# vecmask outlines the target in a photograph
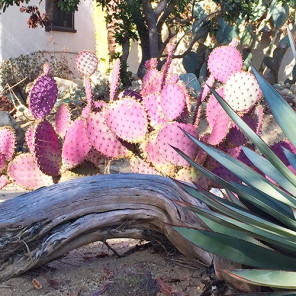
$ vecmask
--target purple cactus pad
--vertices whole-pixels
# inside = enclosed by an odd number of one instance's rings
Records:
[[[32,114],[36,119],[41,120],[45,118],[49,114],[53,107],[56,101],[58,94],[58,89],[55,80],[51,76],[47,75],[43,75],[38,78],[34,82],[28,96],[29,103],[29,107]]]
[[[0,153],[0,174],[4,172],[6,168],[7,163],[6,160],[6,156],[5,158],[4,154]]]
[[[32,125],[26,132],[25,137],[28,148],[31,153],[34,154],[34,143],[35,131],[36,125]]]
[[[140,158],[136,156],[133,156],[130,160],[130,167],[133,173],[143,174],[147,174],[160,175],[160,173],[152,167],[146,162]]]
[[[59,140],[57,135],[53,127],[48,121],[44,120],[38,124],[35,130],[34,145],[34,154],[38,165],[41,171],[46,174],[51,176],[55,176],[59,175],[61,153],[59,145]]]
[[[116,59],[114,64],[110,78],[110,99],[108,100],[112,101],[116,98],[115,97],[119,81],[120,71],[121,64],[119,59]]]

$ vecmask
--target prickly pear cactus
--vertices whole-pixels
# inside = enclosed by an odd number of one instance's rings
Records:
[[[77,118],[72,124],[69,128],[65,136],[64,142],[62,150],[62,161],[64,169],[70,169],[75,167],[79,165],[85,158],[91,149],[91,145],[88,138],[86,134],[86,123],[85,119]]]
[[[34,137],[34,154],[38,165],[41,171],[46,174],[52,176],[59,176],[61,154],[58,137],[54,129],[48,121],[44,120],[39,123],[35,130]]]
[[[144,140],[147,130],[148,124],[147,115],[145,111],[143,106],[138,102],[131,98],[127,97],[120,100],[114,101],[106,110],[105,117],[105,121],[107,125],[114,134],[118,137],[128,142],[133,143],[138,143]]]
[[[87,123],[86,130],[87,136],[92,146],[98,151],[104,155],[111,158],[116,159],[128,157],[130,154],[129,150],[124,146],[112,131],[108,127],[105,122],[105,111],[103,111],[91,114],[87,119]]]
[[[113,101],[115,98],[116,93],[118,85],[120,72],[120,68],[121,66],[119,58],[118,60],[117,58],[114,64],[112,72],[110,78],[110,101]]]
[[[79,53],[76,59],[76,66],[79,72],[85,76],[89,76],[88,77],[95,73],[96,69],[97,71],[98,64],[98,60],[95,53],[91,51],[87,50],[84,50]]]
[[[58,93],[58,89],[55,80],[49,75],[44,74],[35,80],[29,93],[28,100],[30,110],[35,119],[40,120],[44,119],[48,115],[52,109],[57,99]]]
[[[8,178],[6,177],[8,176],[2,175],[0,177],[0,190],[6,186],[9,182]]]
[[[233,74],[229,77],[225,84],[224,91],[225,96],[225,100],[235,111],[239,112],[243,112],[247,111],[257,103],[262,96],[262,93],[256,79],[254,75],[248,72],[242,71]]]
[[[162,90],[160,100],[160,104],[164,114],[169,121],[171,121],[175,119],[180,116],[184,109],[186,105],[186,95],[183,90],[182,87],[177,84],[166,84]]]
[[[12,159],[14,152],[16,141],[15,135],[13,130],[9,127],[0,127],[0,153],[4,155],[7,161],[9,161]]]
[[[58,134],[63,139],[68,129],[71,124],[71,114],[69,109],[67,105],[65,104],[61,104],[58,109],[55,116],[55,124],[56,130]]]
[[[6,158],[4,155],[5,154],[0,153],[0,174],[1,174],[5,171],[7,163]]]
[[[180,149],[187,155],[191,158],[195,158],[197,152],[197,148],[195,144],[182,132],[180,128],[184,129],[186,131],[198,139],[198,134],[196,129],[193,125],[173,122],[167,124],[162,128],[158,134],[156,142],[159,154],[165,159],[171,163],[178,166],[187,167],[189,166],[189,163],[174,150],[171,146],[173,146]]]
[[[229,46],[220,46],[213,50],[209,56],[208,61],[208,68],[210,72],[214,77],[216,79],[221,82],[225,83],[231,74],[235,73],[241,70],[243,65],[243,60],[241,55],[239,51],[235,47]]]
[[[26,143],[30,152],[33,154],[34,154],[34,137],[36,125],[32,125],[26,132],[25,137]]]
[[[9,176],[14,180],[16,184],[22,187],[27,190],[34,190],[38,188],[43,186],[47,186],[53,184],[51,177],[44,174],[39,168],[35,161],[34,157],[30,154],[20,154],[15,157],[10,163],[8,169]]]

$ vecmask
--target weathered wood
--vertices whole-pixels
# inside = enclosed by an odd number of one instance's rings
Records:
[[[36,190],[7,201],[0,204],[0,280],[4,280],[27,271],[32,268],[43,264],[63,255],[71,250],[94,241],[103,240],[107,238],[137,238],[149,240],[154,237],[164,236],[184,255],[197,258],[210,265],[213,257],[205,251],[198,248],[186,240],[173,230],[172,225],[202,225],[193,213],[189,212],[174,202],[176,200],[194,203],[199,203],[182,190],[169,178],[151,175],[125,174],[113,174],[111,175],[101,175],[77,179]]]

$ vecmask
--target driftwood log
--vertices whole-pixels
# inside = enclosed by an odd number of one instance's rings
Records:
[[[188,195],[169,178],[151,175],[121,174],[113,174],[111,175],[100,175],[73,180],[36,190],[4,202],[0,204],[0,280],[6,280],[59,257],[76,248],[95,241],[102,241],[107,238],[133,238],[150,240],[154,237],[164,236],[185,256],[198,258],[206,264],[211,264],[213,257],[207,252],[198,248],[186,240],[173,229],[171,225],[202,225],[193,214],[174,202],[179,201],[198,203],[195,199]]]

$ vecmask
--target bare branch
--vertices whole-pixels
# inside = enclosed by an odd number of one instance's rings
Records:
[[[167,0],[162,0],[162,2],[161,0],[157,6],[154,11],[155,11],[156,18],[158,18],[165,9],[167,6]]]

